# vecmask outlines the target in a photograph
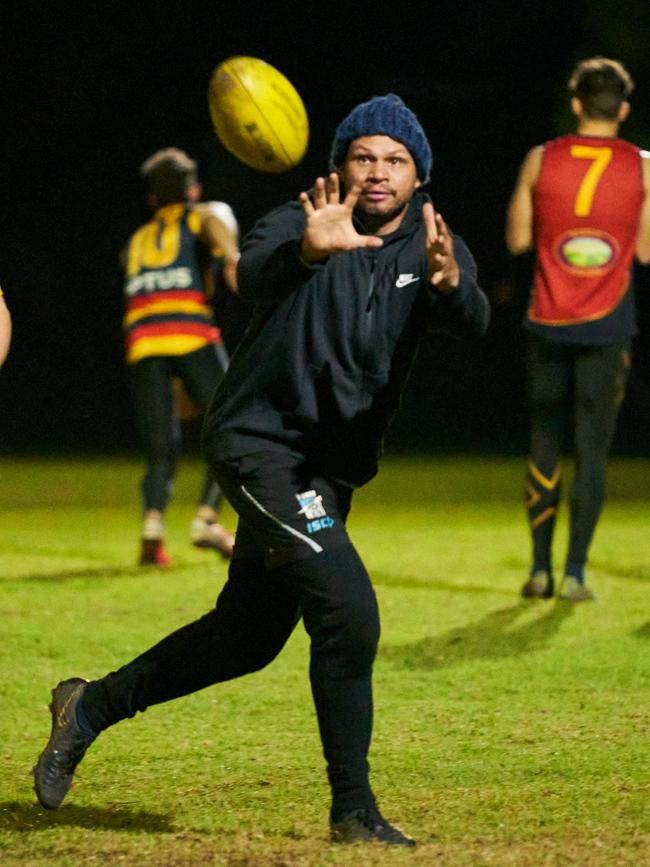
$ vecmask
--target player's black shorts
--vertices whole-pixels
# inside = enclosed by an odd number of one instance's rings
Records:
[[[234,558],[264,556],[267,568],[271,568],[345,545],[350,544],[345,525],[350,506],[352,490],[324,476],[301,455],[287,450],[252,454],[219,462],[211,467],[227,498],[239,515]]]
[[[578,346],[561,344],[530,335],[528,351],[528,379],[533,428],[554,426],[565,427],[559,423],[568,419],[573,408],[578,425],[588,418],[595,439],[610,438],[625,392],[630,365],[630,341],[600,346]]]
[[[192,352],[177,356],[153,356],[144,358],[129,367],[135,409],[142,427],[151,425],[164,431],[170,427],[170,415],[173,411],[172,379],[177,376],[182,382],[191,400],[202,409],[207,406],[228,365],[228,356],[223,346],[210,344]]]

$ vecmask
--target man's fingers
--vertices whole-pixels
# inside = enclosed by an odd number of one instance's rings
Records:
[[[327,199],[325,185],[325,179],[321,177],[316,179],[314,187],[314,205],[316,209],[324,208],[327,203]]]
[[[370,248],[378,248],[383,246],[383,242],[381,238],[371,235],[366,236],[364,235],[357,236],[362,239],[359,246]]]
[[[347,193],[343,203],[345,207],[350,208],[348,209],[353,210],[356,205],[361,193],[362,189],[362,184],[354,184]]]
[[[433,205],[429,202],[425,202],[423,206],[422,212],[427,234],[427,240],[428,244],[432,244],[436,242],[438,238],[438,233],[436,225],[436,217]]]
[[[301,203],[305,212],[308,217],[314,214],[315,210],[313,205],[307,193],[306,192],[302,192],[299,197]]]
[[[447,237],[449,236],[448,228],[441,214],[436,212],[436,224],[439,235]]]
[[[340,204],[340,185],[338,172],[333,172],[329,174],[327,189],[328,187],[328,202],[331,204]]]

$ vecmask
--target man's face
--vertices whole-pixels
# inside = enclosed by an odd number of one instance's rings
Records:
[[[376,225],[392,224],[397,218],[401,223],[401,217],[415,189],[420,186],[414,161],[410,153],[402,143],[386,135],[375,135],[358,138],[351,143],[341,170],[341,177],[347,190],[357,183],[361,188],[357,209]]]

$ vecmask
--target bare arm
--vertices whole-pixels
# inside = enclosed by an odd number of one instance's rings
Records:
[[[640,216],[639,225],[639,230],[636,249],[636,256],[639,262],[643,264],[650,264],[650,152],[642,150],[641,155],[642,177],[645,196]]]
[[[239,250],[236,224],[231,225],[214,213],[210,203],[203,203],[196,206],[195,210],[201,219],[200,237],[211,250],[219,249],[222,253],[224,258],[224,276],[231,291],[237,292],[236,277],[236,268],[239,257]]]
[[[2,295],[0,295],[0,366],[2,366],[8,354],[11,341],[12,326],[10,314]]]
[[[543,155],[543,146],[537,146],[530,151],[523,162],[516,185],[509,203],[506,230],[506,243],[509,250],[513,255],[519,255],[533,248],[534,231],[533,192],[539,176]]]

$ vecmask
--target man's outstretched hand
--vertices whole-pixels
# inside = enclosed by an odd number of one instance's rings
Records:
[[[331,173],[326,182],[324,178],[317,178],[314,187],[313,203],[306,192],[301,193],[299,198],[307,217],[307,224],[301,247],[301,257],[307,264],[315,264],[333,253],[365,247],[381,247],[383,243],[381,239],[373,235],[362,235],[357,232],[352,221],[353,212],[361,192],[361,187],[357,185],[351,188],[341,203],[340,198],[340,181],[337,173]]]
[[[426,228],[426,250],[429,267],[429,280],[441,293],[450,293],[458,287],[460,279],[460,271],[454,255],[453,241],[446,225],[441,215],[435,211],[431,202],[426,202],[423,206],[423,217]]]

